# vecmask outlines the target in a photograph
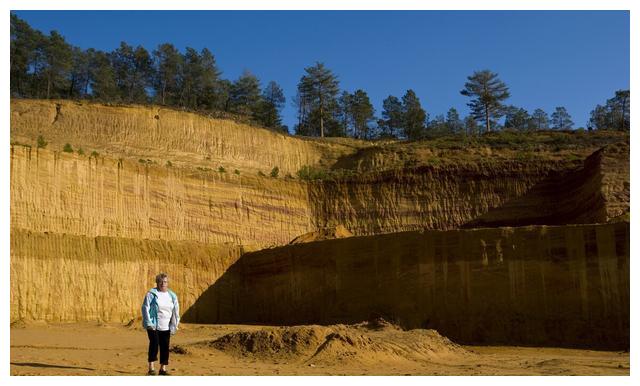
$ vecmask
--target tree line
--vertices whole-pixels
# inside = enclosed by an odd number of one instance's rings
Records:
[[[282,122],[282,110],[286,101],[282,88],[273,80],[263,87],[256,76],[247,71],[233,81],[223,78],[212,52],[206,48],[199,51],[190,47],[181,52],[169,42],[161,44],[151,51],[142,46],[133,47],[125,42],[111,52],[73,47],[56,30],[47,35],[30,27],[27,22],[11,14],[10,88],[12,97],[88,99],[116,103],[151,103],[200,111],[220,111],[244,116],[264,127],[289,132]],[[565,107],[557,106],[550,116],[541,108],[530,113],[523,108],[504,103],[510,96],[509,88],[496,74],[488,70],[477,71],[470,75],[460,93],[469,98],[470,114],[463,119],[455,108],[450,108],[445,115],[439,114],[431,118],[413,89],[409,89],[400,97],[390,95],[383,100],[381,113],[378,118],[366,90],[358,89],[353,91],[341,90],[338,77],[321,62],[304,69],[292,102],[297,112],[297,122],[293,130],[297,135],[314,136],[346,136],[365,139],[382,138],[403,138],[412,140],[447,135],[475,135],[502,129],[526,131],[551,129],[566,130],[573,128],[574,122]],[[628,130],[630,126],[630,90],[619,90],[606,103],[595,107],[587,124],[589,128]]]

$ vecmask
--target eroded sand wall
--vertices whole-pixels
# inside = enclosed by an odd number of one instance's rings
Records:
[[[309,188],[310,201],[316,223],[321,227],[342,224],[356,235],[366,235],[424,229],[454,229],[489,211],[523,195],[546,178],[551,172],[568,166],[555,162],[539,162],[534,165],[516,161],[503,161],[495,163],[451,165],[444,167],[422,167],[366,175],[344,181],[328,181],[313,183]]]
[[[10,320],[83,321],[97,321],[126,322],[141,316],[140,307],[147,290],[155,286],[154,279],[156,274],[162,271],[169,273],[171,288],[178,294],[182,310],[188,309],[209,286],[213,284],[242,253],[242,248],[237,246],[206,244],[188,241],[141,240],[111,237],[90,237],[49,233],[37,233],[13,229],[11,233],[10,294]]]
[[[190,156],[194,159],[202,159],[206,156],[213,161],[224,161],[225,167],[230,165],[267,170],[277,165],[282,172],[296,173],[303,165],[316,165],[327,153],[344,151],[343,146],[332,144],[322,144],[285,135],[272,131],[234,122],[229,120],[211,119],[201,115],[153,106],[112,106],[86,102],[35,100],[16,100],[11,100],[11,124],[12,138],[34,144],[34,140],[41,134],[47,141],[59,146],[69,142],[74,148],[96,146],[106,151],[133,154],[153,153],[165,159],[175,159],[184,156]]]
[[[290,324],[358,322],[376,315],[391,319],[408,328],[433,328],[457,342],[485,344],[576,346],[596,348],[623,349],[629,346],[629,223],[548,227],[544,226],[447,231],[410,232],[314,242],[270,249],[246,254],[202,296],[184,316],[193,321],[208,323],[239,323]]]
[[[231,242],[244,245],[268,245],[285,244],[296,236],[313,230],[306,184],[282,179],[244,177],[229,173],[187,171],[183,169],[147,165],[104,157],[92,157],[21,146],[11,146],[11,228],[43,232],[63,233],[90,236],[107,236],[137,239],[187,240],[209,243]]]

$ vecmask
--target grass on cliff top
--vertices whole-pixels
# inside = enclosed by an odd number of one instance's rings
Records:
[[[509,130],[503,130],[476,136],[447,136],[412,143],[423,143],[433,148],[450,149],[479,146],[488,146],[494,149],[529,150],[538,150],[556,151],[560,149],[601,147],[613,143],[628,140],[629,132],[602,130],[589,131],[581,130],[573,130],[561,131],[547,130],[531,132],[524,132]]]

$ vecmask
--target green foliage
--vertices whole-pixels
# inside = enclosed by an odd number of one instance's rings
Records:
[[[559,106],[561,107],[557,107],[551,117],[551,121],[554,129],[561,130],[567,130],[572,128],[574,123],[571,119],[571,117],[567,111],[565,107]]]
[[[304,135],[325,136],[325,126],[335,119],[333,119],[337,103],[337,95],[339,91],[339,83],[337,77],[332,71],[325,67],[323,63],[317,62],[315,65],[305,68],[305,75],[303,75],[298,84],[297,104],[299,117],[299,123],[296,127],[296,133]]]
[[[226,170],[223,166],[219,166],[218,171],[218,172],[223,173],[227,172],[226,171]]]
[[[594,127],[598,129],[606,129],[629,130],[630,126],[630,90],[617,90],[613,98],[607,100],[606,104],[603,106],[598,104],[591,112],[591,117],[589,123],[590,127]]]
[[[270,175],[273,178],[277,178],[279,173],[279,169],[278,166],[276,166],[271,170]]]
[[[397,97],[390,95],[383,101],[382,121],[380,121],[379,126],[383,136],[389,138],[394,138],[398,136],[403,126],[403,115],[402,104]]]
[[[471,109],[474,119],[485,123],[486,132],[490,132],[492,121],[499,119],[503,114],[503,108],[502,101],[510,96],[507,85],[499,79],[497,74],[487,70],[473,72],[475,73],[468,77],[468,82],[465,83],[465,87],[460,93],[463,95],[473,98],[468,104]]]
[[[324,170],[312,166],[304,165],[297,173],[298,177],[303,180],[311,181],[314,180],[323,180],[329,177],[328,173]]]
[[[229,94],[229,103],[230,111],[241,114],[255,116],[259,115],[260,89],[260,83],[257,77],[246,70],[232,85]]]
[[[99,153],[98,152],[94,150],[93,152],[92,150],[91,157],[98,157],[99,155]]]
[[[84,150],[81,148],[80,147],[77,151],[78,154],[80,155],[84,155]]]
[[[37,139],[37,148],[44,148],[48,145],[48,141],[47,143],[42,135],[39,135]]]
[[[173,165],[171,161],[169,160],[166,161],[166,166],[168,167],[172,167]]]
[[[258,176],[262,177],[266,177],[266,176],[262,171],[258,171]]]
[[[239,175],[240,175],[240,171],[237,169],[235,169],[234,172],[234,174]]]
[[[269,128],[280,130],[282,130],[282,124],[281,111],[284,106],[286,99],[282,89],[276,82],[271,81],[263,90],[255,115],[256,120],[262,125]]]
[[[197,170],[204,172],[208,172],[212,170],[213,169],[211,169],[207,167],[197,167]]]
[[[63,151],[69,153],[73,153],[73,149],[71,145],[68,143],[66,143],[63,148]]]
[[[402,98],[402,128],[404,132],[404,135],[407,139],[412,140],[423,138],[425,134],[425,122],[427,119],[427,115],[425,111],[422,107],[419,99],[413,90],[409,89]]]

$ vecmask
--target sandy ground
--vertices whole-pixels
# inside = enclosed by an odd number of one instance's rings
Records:
[[[630,361],[628,352],[610,352],[570,349],[481,346],[459,346],[431,330],[402,331],[392,326],[353,325],[287,327],[274,327],[235,325],[209,325],[181,324],[181,330],[171,339],[172,349],[169,368],[173,375],[629,375]],[[73,324],[15,323],[11,327],[10,375],[146,375],[147,335],[136,324],[132,327],[115,324],[77,323]]]

